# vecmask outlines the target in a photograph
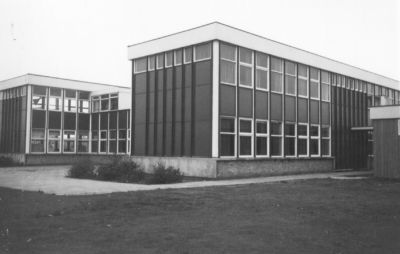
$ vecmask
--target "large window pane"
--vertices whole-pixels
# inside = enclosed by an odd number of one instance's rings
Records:
[[[221,43],[220,50],[221,50],[220,55],[221,58],[226,59],[233,61],[236,61],[236,47],[230,45],[222,44]]]
[[[240,65],[240,84],[246,86],[252,86],[252,76],[253,72],[251,67],[242,65]]]
[[[248,120],[240,120],[240,132],[243,133],[251,133],[252,126],[250,125],[252,125],[252,121]]]
[[[295,77],[286,75],[285,78],[285,88],[286,94],[294,95],[296,94],[295,79],[296,79]]]
[[[267,137],[257,137],[256,140],[256,155],[267,155]]]
[[[274,72],[271,72],[271,91],[278,92],[282,93],[282,74]]]
[[[252,64],[252,51],[244,48],[240,48],[240,54],[239,58],[240,62],[250,64]]]
[[[282,138],[280,137],[271,137],[271,156],[278,156],[282,155]]]
[[[310,96],[311,98],[315,98],[318,99],[319,97],[319,86],[318,82],[311,81],[310,84]]]
[[[308,96],[307,87],[307,80],[301,79],[299,77],[298,82],[298,94],[299,96],[303,96],[307,97]]]
[[[252,146],[251,141],[251,136],[240,136],[240,155],[244,156],[251,155]]]
[[[221,82],[224,83],[235,84],[236,68],[236,64],[233,62],[222,60],[221,61]]]
[[[300,139],[299,137],[298,142],[298,155],[307,155],[307,139]]]
[[[310,154],[313,155],[318,155],[319,153],[318,141],[320,140],[316,139],[310,139]]]
[[[268,71],[266,70],[261,69],[257,69],[256,72],[256,87],[259,88],[264,89],[268,89]]]
[[[221,134],[221,156],[234,156],[234,149],[235,145],[234,143],[235,139],[234,135],[226,134]]]
[[[258,52],[256,54],[256,63],[257,67],[269,68],[268,67],[268,56],[265,54]]]
[[[295,154],[295,138],[293,137],[286,137],[285,140],[285,155],[290,156],[294,156]]]
[[[235,123],[234,119],[228,119],[225,118],[221,119],[221,132],[233,132],[235,131],[235,127],[234,123]]]
[[[211,58],[211,44],[209,43],[205,44],[195,46],[195,61],[198,61],[207,59]]]
[[[269,127],[271,127],[270,131],[272,135],[281,135],[282,133],[282,123],[276,122],[271,122],[271,126]]]
[[[278,72],[282,72],[283,70],[282,64],[282,60],[274,57],[271,57],[271,70],[277,71]]]

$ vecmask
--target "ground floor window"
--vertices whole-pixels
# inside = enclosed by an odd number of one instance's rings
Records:
[[[268,156],[268,122],[264,120],[257,120],[256,123],[256,155],[261,157],[262,156]]]
[[[100,153],[107,153],[107,130],[101,130],[100,133]]]
[[[50,153],[57,153],[61,152],[61,130],[48,130],[48,142],[47,151]]]
[[[321,155],[324,156],[330,156],[330,139],[331,141],[330,127],[328,126],[321,126]]]
[[[75,152],[75,131],[69,130],[65,130],[64,133],[63,140],[64,138],[63,145],[63,152],[67,153],[71,153]]]
[[[308,125],[306,124],[298,124],[297,129],[297,133],[298,137],[297,142],[297,152],[299,156],[308,156]]]
[[[236,129],[235,118],[229,117],[222,117],[220,121],[220,132],[221,130],[220,139],[220,152],[221,156],[235,156],[235,139]]]
[[[295,156],[296,154],[296,127],[295,123],[286,122],[285,125],[285,155],[288,156]]]
[[[239,155],[243,157],[252,156],[253,152],[253,123],[252,119],[240,119],[239,122],[239,147],[240,147],[239,151]]]
[[[310,155],[313,156],[318,156],[319,154],[319,146],[320,130],[318,125],[311,125],[310,128]]]
[[[270,146],[271,156],[282,156],[282,122],[273,121],[272,120],[270,124],[271,142]]]
[[[78,134],[78,152],[86,153],[89,152],[89,131],[79,131]]]
[[[44,152],[45,136],[45,129],[32,129],[31,138],[31,152],[38,153],[42,153]]]

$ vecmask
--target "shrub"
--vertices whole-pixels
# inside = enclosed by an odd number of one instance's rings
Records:
[[[162,184],[173,183],[182,182],[183,180],[183,176],[184,176],[180,171],[179,169],[170,166],[168,167],[161,163],[157,163],[153,168],[154,169],[153,173],[149,178],[147,182],[149,184]]]
[[[8,167],[17,165],[19,164],[15,162],[11,157],[5,156],[0,156],[0,167]]]
[[[73,164],[72,166],[69,170],[67,176],[73,178],[87,179],[91,179],[95,178],[94,168],[95,170],[95,168],[91,160],[87,159],[82,159]]]
[[[115,158],[111,162],[100,166],[97,171],[97,176],[99,180],[113,181],[130,183],[142,181],[146,175],[140,165],[130,160],[126,160]]]

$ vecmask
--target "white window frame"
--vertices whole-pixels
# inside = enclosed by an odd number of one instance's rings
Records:
[[[33,89],[32,88],[31,102],[31,106],[32,110],[41,110],[46,111],[48,106],[48,102],[47,99],[48,101],[47,97],[48,99],[49,90],[48,88],[44,88],[46,89],[46,94],[44,95],[38,95],[33,93]],[[45,108],[39,107],[41,108],[34,107],[33,100],[35,96],[37,97],[41,97],[43,99],[44,107]],[[11,98],[11,93],[10,96],[9,98]]]
[[[239,51],[238,58],[239,66],[238,79],[239,87],[250,88],[254,88],[254,51],[246,48],[238,47]],[[250,86],[242,84],[241,85],[240,79],[240,75],[241,71],[240,71],[242,66],[245,67],[246,67],[251,69],[251,84]],[[240,57],[240,50],[243,50],[241,49],[252,52],[251,53],[251,63],[241,62]]]
[[[240,158],[250,158],[254,156],[254,123],[252,118],[246,118],[241,117],[239,120],[238,141],[239,141],[238,154]],[[251,154],[249,155],[241,155],[240,152],[240,138],[242,137],[250,137],[251,141]],[[252,132],[241,132],[240,127],[241,120],[242,121],[250,121],[251,131]]]
[[[264,53],[260,52],[256,52],[254,58],[255,66],[256,70],[255,75],[257,75],[257,70],[266,71],[267,75],[267,88],[265,88],[257,87],[256,77],[254,77],[254,88],[255,86],[256,90],[265,91],[269,91],[270,81],[270,74],[269,70],[270,60],[270,56]],[[265,67],[257,65],[257,55],[261,54],[259,55],[265,55],[267,58],[268,67]]]
[[[310,99],[319,100],[320,100],[321,84],[320,79],[321,81],[321,73],[319,69],[315,68],[312,69],[316,69],[318,73],[318,80],[312,78],[311,75],[311,66],[309,69],[309,75],[310,79],[309,86],[309,93]],[[311,85],[313,82],[318,84],[317,85],[318,90],[317,93],[318,97],[312,97],[311,92]]]
[[[119,153],[118,152],[118,129],[108,129],[108,134],[107,145],[108,145],[107,149],[107,153],[110,154],[114,154],[114,152],[111,152],[110,149],[110,143],[111,141],[115,141],[116,143],[116,149],[115,154]],[[110,135],[114,130],[116,133],[115,138],[111,139],[111,135]]]
[[[222,155],[219,157],[224,158],[234,158],[236,157],[238,153],[237,140],[237,121],[236,117],[228,116],[220,116],[219,122],[220,121],[223,119],[229,119],[234,121],[234,131],[232,132],[226,132],[220,131],[220,135],[219,139],[221,143],[221,136],[224,135],[233,135],[234,139],[234,154],[230,156]]]
[[[286,144],[286,138],[290,138],[294,139],[294,155],[285,155],[286,158],[292,158],[297,157],[297,126],[295,122],[285,122],[284,130],[284,137],[285,139],[284,144]],[[285,130],[286,124],[293,125],[294,127],[294,135],[286,135]],[[285,152],[285,147],[284,150]]]
[[[166,52],[165,53],[164,59],[165,63],[164,64],[165,68],[168,68],[173,66],[174,62],[174,52],[172,51],[168,51]],[[171,61],[169,65],[167,60],[170,58],[168,57],[172,58],[170,59]]]
[[[30,148],[30,153],[37,154],[43,154],[45,153],[47,149],[46,138],[46,129],[44,128],[32,128],[31,131]],[[43,150],[42,152],[38,152],[32,151],[32,141],[34,141],[35,140],[39,140],[43,141]],[[34,130],[43,130],[43,134],[44,134],[43,138],[34,138],[32,134]]]
[[[47,138],[47,153],[54,154],[60,154],[62,150],[63,152],[62,139],[62,134],[60,129],[48,129]],[[50,151],[49,148],[49,142],[54,140],[57,141],[59,141],[59,150],[58,152]],[[50,136],[50,132],[52,132],[55,131],[59,132],[59,138],[51,138]]]
[[[107,154],[109,149],[108,146],[108,130],[99,130],[98,149],[98,153],[101,154]],[[107,147],[105,152],[101,151],[101,142],[106,142]],[[105,139],[101,137],[101,133],[104,132],[106,133],[106,137]]]
[[[310,69],[309,66],[305,65],[301,64],[306,67],[307,77],[301,76],[299,74],[298,69],[298,65],[297,68],[297,79],[298,79],[304,80],[306,81],[306,88],[307,94],[305,95],[301,95],[297,92],[300,90],[296,87],[296,90],[298,97],[303,98],[307,98],[308,100],[309,92],[309,80],[310,72],[309,74]],[[298,80],[296,86],[299,84]]]
[[[150,56],[149,56],[147,61],[148,65],[148,71],[152,71],[155,70],[156,66],[156,56],[154,55]],[[152,62],[154,65],[155,66],[151,66]]]
[[[183,59],[182,61],[183,51],[182,49],[177,49],[175,50],[174,51],[173,55],[174,61],[173,59],[174,66],[178,66],[182,65]],[[177,52],[181,52],[181,57],[179,59],[180,63],[177,62],[178,58],[177,56]]]
[[[284,86],[285,91],[285,95],[294,96],[298,95],[297,94],[297,63],[291,61],[285,60],[284,81],[285,88]],[[286,87],[286,76],[288,76],[294,78],[294,83],[295,81],[294,88],[294,93],[288,93]],[[290,74],[286,72],[286,63],[288,62],[294,64],[295,68],[295,74]]]
[[[266,155],[257,155],[257,151],[254,151],[255,157],[261,158],[265,158],[270,156],[269,151],[269,143],[270,139],[269,134],[269,122],[268,120],[256,119],[256,129],[254,130],[255,134],[255,139],[254,143],[256,144],[258,136],[259,137],[267,138],[266,149]],[[257,130],[257,124],[260,123],[266,123],[267,125],[267,133],[258,133]]]
[[[190,45],[190,47],[185,47],[183,50],[183,60],[184,64],[189,64],[193,62],[193,49]],[[191,52],[190,55],[190,60],[188,61],[186,60],[187,52]]]
[[[270,146],[269,153],[271,158],[283,158],[284,156],[284,147],[283,143],[284,133],[284,123],[281,121],[279,121],[271,120],[269,124],[269,133],[270,137],[269,142]],[[271,154],[271,150],[272,142],[271,142],[273,137],[280,137],[281,141],[281,155],[273,155]],[[281,133],[280,135],[276,134],[272,134],[271,129],[270,125],[271,126],[274,123],[280,123],[281,125]]]
[[[65,154],[71,154],[76,153],[77,147],[76,148],[77,144],[77,134],[76,136],[77,131],[75,130],[63,130],[63,137],[62,148],[62,152]],[[73,141],[74,143],[74,151],[70,152],[67,151],[67,153],[64,149],[64,142],[67,141]],[[73,139],[66,139],[64,136],[66,132],[74,132],[74,134],[75,138]]]
[[[91,132],[90,130],[78,130],[77,133],[77,147],[76,145],[77,149],[77,153],[84,154],[90,153],[91,147]],[[88,151],[86,152],[82,152],[78,151],[79,143],[80,142],[88,142]],[[87,131],[88,135],[88,139],[80,139],[79,136],[79,132],[82,132],[80,131],[85,131],[85,132]]]
[[[120,154],[127,154],[128,152],[127,146],[128,142],[128,130],[126,129],[118,129],[117,132],[117,144],[118,142],[117,149],[117,153]],[[125,141],[125,151],[127,152],[123,153],[125,152],[120,152],[119,149],[119,142],[121,141]],[[120,132],[123,131],[125,132],[125,138],[121,138],[120,136]]]
[[[235,67],[234,78],[234,83],[225,82],[221,80],[220,81],[221,84],[229,85],[234,86],[238,83],[237,78],[238,75],[237,70],[238,51],[238,47],[234,45],[223,43],[221,43],[221,47],[223,44],[227,46],[234,47],[235,49],[235,59],[234,61],[230,59],[225,58],[224,59],[220,53],[220,62],[224,62],[223,61],[227,62],[234,63]],[[221,63],[220,64],[221,66]]]
[[[298,148],[295,149],[297,149],[297,153],[298,157],[309,157],[310,152],[309,141],[309,124],[307,123],[299,123],[296,125],[298,125],[296,129],[297,139],[307,140],[306,141],[306,150],[307,150],[305,155],[301,154],[302,155],[298,154]],[[307,135],[299,135],[298,132],[298,127],[299,125],[306,126],[307,131]],[[296,141],[297,143],[298,146],[298,141]]]
[[[310,139],[309,144],[309,148],[311,144],[311,140],[317,140],[318,142],[318,154],[311,154],[311,152],[309,149],[310,156],[313,157],[320,157],[321,155],[321,144],[320,140],[321,136],[321,130],[320,125],[316,124],[310,124],[309,127],[309,134],[308,132]],[[311,136],[311,127],[317,127],[318,129],[318,136]]]
[[[164,57],[165,59],[164,53],[159,53],[161,54],[157,54],[156,57],[156,68],[157,70],[165,68],[164,67],[164,60],[165,62]]]
[[[51,93],[50,89],[51,89],[50,87],[48,94],[49,94],[48,99],[48,110],[50,111],[59,112],[63,111],[63,94],[64,90],[60,88],[61,92],[60,96],[51,95]],[[51,109],[50,106],[50,101],[52,98],[57,99],[59,99],[60,104],[59,102],[60,109],[56,110],[58,109]]]
[[[78,106],[77,104],[78,109],[78,113],[85,113],[87,113],[85,114],[90,113],[90,100],[86,99],[78,99]],[[87,112],[82,111],[82,112],[80,110],[80,105],[81,101],[82,103],[86,101],[88,103],[87,110]],[[86,109],[84,106],[83,109]]]
[[[100,104],[102,103],[100,102],[101,100],[99,96],[92,96],[91,99],[91,112],[100,112],[101,106]],[[98,104],[98,108],[97,110],[95,109],[94,104],[96,101]]]

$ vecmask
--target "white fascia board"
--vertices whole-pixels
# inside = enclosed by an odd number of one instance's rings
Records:
[[[400,106],[398,105],[394,106],[390,106],[372,107],[370,109],[370,118],[371,120],[380,119],[400,119]]]
[[[396,80],[386,77],[346,64],[312,53],[262,37],[254,34],[219,23],[214,23],[196,28],[138,44],[132,45],[128,47],[128,56],[129,60],[138,58],[191,45],[213,40],[219,40],[282,58],[339,74],[362,80],[368,82],[388,87],[393,89],[400,90],[400,82]]]
[[[27,74],[22,76],[21,76],[2,81],[0,81],[0,90],[8,89],[9,88],[21,86],[26,84],[44,86],[62,88],[80,90],[87,91],[110,90],[131,90],[127,87],[109,85],[105,84],[94,83],[83,81],[67,79],[54,77],[45,76],[33,74]]]

